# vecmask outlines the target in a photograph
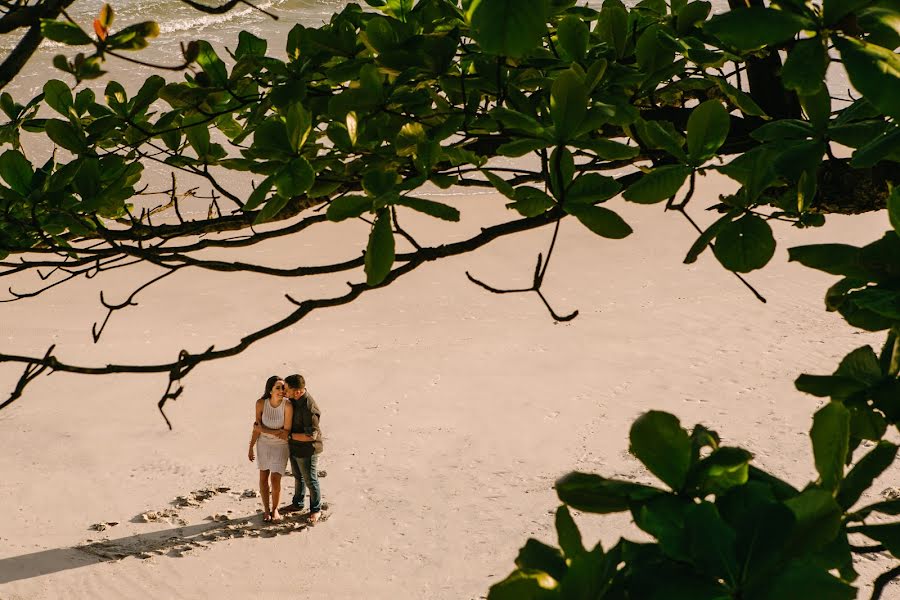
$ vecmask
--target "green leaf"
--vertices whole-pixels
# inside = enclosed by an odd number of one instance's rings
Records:
[[[482,170],[483,173],[495,188],[504,196],[512,200],[516,200],[515,193],[515,189],[505,180],[499,176],[487,170]]]
[[[279,195],[289,198],[305,194],[312,186],[315,179],[315,174],[313,169],[309,162],[303,157],[296,157],[276,174],[275,186]]]
[[[291,197],[278,194],[269,198],[269,199],[254,220],[254,224],[257,225],[268,222],[276,217],[286,205],[290,198]]]
[[[565,560],[560,551],[530,537],[520,550],[515,562],[518,568],[524,570],[542,571],[548,574],[558,581],[563,579],[567,568]]]
[[[887,201],[887,206],[890,224],[898,235],[900,235],[900,181],[898,184],[893,187],[890,195]]]
[[[9,185],[11,189],[24,196],[28,194],[30,190],[33,176],[33,168],[31,164],[23,154],[17,150],[8,150],[0,156],[0,176]]]
[[[642,503],[652,498],[666,494],[662,490],[648,486],[631,482],[608,479],[598,475],[576,472],[572,472],[558,480],[555,485],[559,499],[567,505],[584,512],[602,514],[620,512],[628,510],[631,502]]]
[[[786,88],[795,90],[798,94],[807,95],[813,94],[823,87],[827,66],[829,61],[827,53],[821,37],[817,36],[812,38],[799,41],[790,52],[781,72],[782,82]]]
[[[724,446],[716,449],[707,457],[699,461],[692,469],[688,480],[697,487],[698,495],[704,496],[711,493],[718,495],[723,494],[733,487],[745,484],[749,476],[749,463],[753,456],[748,451],[738,448]]]
[[[747,600],[796,600],[800,598],[806,598],[820,600],[853,600],[857,595],[857,591],[853,586],[830,574],[828,570],[809,561],[793,561],[775,573],[759,593],[749,596]]]
[[[73,107],[73,97],[70,89],[66,84],[61,81],[53,79],[46,82],[43,89],[45,102],[57,112],[67,118],[70,118],[69,110]]]
[[[896,119],[900,119],[900,104],[897,100],[900,96],[900,57],[890,50],[859,40],[834,35],[833,39],[835,46],[839,51],[851,83],[875,106],[885,114]]]
[[[298,152],[304,145],[311,130],[312,124],[312,118],[310,112],[301,104],[298,102],[291,105],[287,112],[286,119],[286,131],[289,143],[294,152]]]
[[[709,245],[725,225],[729,223],[736,215],[737,211],[731,211],[718,219],[703,232],[694,243],[689,250],[684,260],[684,264],[691,264],[695,262],[699,256]]]
[[[621,184],[613,178],[595,173],[587,173],[579,176],[570,185],[566,193],[566,205],[582,204],[595,205],[614,197],[621,189]]]
[[[892,153],[897,154],[900,147],[900,127],[894,127],[874,139],[854,152],[850,164],[852,168],[866,168],[874,165]]]
[[[197,59],[197,63],[209,77],[210,81],[214,86],[223,87],[227,84],[228,79],[226,66],[218,56],[210,44],[204,40],[199,40],[199,53]]]
[[[49,119],[45,125],[45,130],[48,137],[56,144],[76,154],[82,153],[86,151],[86,145],[83,137],[73,125],[67,122],[55,119]]]
[[[540,139],[520,138],[504,144],[498,147],[497,151],[501,156],[515,157],[519,157],[536,150],[545,148],[552,143],[547,140]]]
[[[264,202],[268,193],[274,185],[275,177],[276,176],[272,175],[265,178],[251,193],[242,209],[244,212],[254,210]]]
[[[515,210],[525,217],[533,217],[543,213],[555,204],[554,199],[541,190],[528,186],[521,186],[515,189],[515,201],[506,205],[507,207]]]
[[[836,400],[846,398],[863,390],[868,386],[854,379],[848,377],[832,376],[819,376],[803,374],[798,377],[795,382],[795,386],[799,391],[810,394],[817,397],[830,397]]]
[[[241,31],[238,36],[239,42],[235,54],[235,59],[240,59],[245,56],[255,56],[259,57],[264,56],[267,50],[267,40],[258,37],[247,31]]]
[[[680,189],[691,172],[691,167],[680,165],[669,165],[655,168],[625,190],[623,197],[629,201],[644,204],[650,204],[662,201],[674,196]]]
[[[525,55],[538,46],[547,30],[546,24],[549,6],[546,0],[472,0],[467,14],[472,36],[485,52],[517,58]]]
[[[327,210],[326,215],[329,220],[337,222],[350,218],[355,218],[371,210],[373,202],[371,197],[363,195],[348,195],[338,197],[331,201]]]
[[[686,431],[681,428],[679,420],[673,415],[658,411],[649,411],[640,416],[633,424],[630,431],[630,452],[637,458],[655,475],[672,489],[678,491],[683,488],[690,467],[691,453],[691,441]]]
[[[736,532],[724,522],[713,504],[709,502],[703,502],[699,504],[690,504],[685,513],[685,531],[687,535],[690,555],[694,563],[701,571],[717,580],[722,579],[731,586],[737,583],[741,575],[736,556]]]
[[[92,39],[82,30],[76,25],[67,21],[59,21],[47,19],[41,19],[41,33],[44,37],[53,41],[69,45],[88,45],[92,43]]]
[[[405,206],[433,217],[448,221],[457,222],[460,218],[460,213],[458,209],[439,202],[408,196],[401,196],[394,204]]]
[[[753,6],[726,12],[713,17],[703,25],[703,31],[717,37],[728,45],[741,50],[748,50],[776,45],[789,39],[805,28],[813,28],[813,24],[790,12],[768,8]]]
[[[559,596],[556,589],[557,583],[554,579],[544,572],[531,570],[527,571],[516,570],[505,579],[491,587],[488,594],[488,600],[558,600]]]
[[[713,251],[717,259],[726,269],[741,273],[746,273],[765,266],[774,254],[776,244],[771,228],[766,221],[756,215],[748,214],[739,219],[726,224],[718,233]]]
[[[560,22],[557,29],[557,35],[560,48],[573,60],[579,61],[583,59],[588,48],[590,32],[588,26],[580,17],[573,15],[567,15]]]
[[[559,74],[551,86],[550,114],[555,126],[557,140],[566,141],[577,131],[587,111],[587,91],[581,77],[571,69]]]
[[[820,549],[833,540],[841,525],[842,510],[834,498],[832,491],[811,487],[806,489],[798,495],[788,499],[785,503],[795,515],[796,524],[786,545],[793,553],[801,554]]]
[[[821,485],[827,489],[836,490],[843,478],[843,468],[849,445],[850,414],[847,408],[841,403],[831,402],[815,413],[812,427],[810,432],[816,468],[820,476]]]
[[[567,507],[564,504],[557,509],[555,523],[559,544],[565,555],[568,559],[572,559],[586,552],[582,540],[582,536]]]
[[[871,487],[875,479],[879,476],[894,462],[899,446],[887,441],[881,441],[869,452],[848,472],[846,477],[841,484],[836,499],[839,504],[843,509],[848,510],[857,502],[864,492]]]
[[[372,227],[365,256],[365,270],[367,277],[367,284],[372,287],[382,283],[389,273],[394,262],[395,256],[395,245],[389,208],[382,208],[377,211],[375,222]]]
[[[581,204],[565,205],[565,211],[577,218],[580,222],[597,235],[611,239],[621,239],[633,233],[632,228],[616,213],[604,207]]]
[[[617,58],[621,58],[625,55],[629,34],[629,15],[622,1],[612,1],[608,0],[603,3],[597,24],[596,31],[602,42],[615,51]]]
[[[687,125],[687,141],[689,155],[694,164],[698,166],[716,154],[727,137],[730,127],[730,118],[726,110],[718,100],[710,100],[702,103],[692,110]]]
[[[863,346],[853,350],[842,359],[834,375],[848,377],[870,385],[875,385],[881,381],[883,377],[880,363],[876,354],[871,346]]]
[[[690,2],[677,11],[676,24],[676,28],[679,35],[684,35],[695,25],[705,20],[709,14],[711,9],[711,3],[703,0]]]
[[[108,48],[118,50],[139,50],[147,47],[148,43],[148,38],[154,38],[158,36],[160,31],[158,24],[153,21],[145,21],[128,26],[111,36],[106,41]]]
[[[872,0],[824,0],[824,4],[823,9],[825,25],[829,26],[835,24],[843,17],[849,13],[858,11],[861,8],[872,3]]]
[[[733,104],[746,115],[766,117],[765,111],[755,102],[751,96],[728,83],[723,78],[715,77],[714,82],[726,97]]]

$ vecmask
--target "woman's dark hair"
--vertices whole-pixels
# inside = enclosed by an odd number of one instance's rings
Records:
[[[261,399],[268,399],[271,395],[272,390],[274,386],[277,382],[281,380],[280,376],[274,375],[267,379],[263,396],[262,395]]]

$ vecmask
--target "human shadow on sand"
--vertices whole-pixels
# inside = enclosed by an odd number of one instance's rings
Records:
[[[69,547],[48,550],[0,559],[0,585],[21,580],[105,562],[117,561],[130,557],[146,559],[156,556],[180,557],[196,549],[208,547],[216,542],[245,537],[273,537],[306,530],[309,526],[306,521],[307,513],[288,514],[280,523],[262,523],[260,515],[173,528],[144,534],[138,534],[116,539],[106,539]],[[323,510],[319,523],[327,520],[329,513]]]

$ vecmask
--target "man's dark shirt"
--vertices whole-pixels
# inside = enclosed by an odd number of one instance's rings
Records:
[[[322,432],[319,426],[320,411],[315,401],[307,390],[298,400],[291,400],[293,407],[293,416],[291,433],[298,433],[312,435],[316,441],[312,442],[289,440],[290,454],[295,457],[307,457],[323,452]]]

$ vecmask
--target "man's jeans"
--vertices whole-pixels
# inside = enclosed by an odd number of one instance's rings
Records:
[[[310,513],[320,512],[321,508],[321,495],[317,469],[317,461],[318,455],[314,454],[309,457],[290,457],[293,475],[295,480],[295,488],[292,501],[294,505],[303,508],[306,489],[307,484],[310,491]]]

